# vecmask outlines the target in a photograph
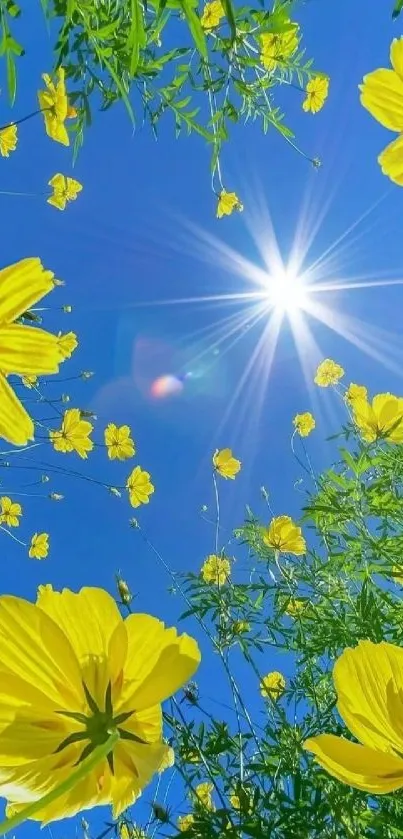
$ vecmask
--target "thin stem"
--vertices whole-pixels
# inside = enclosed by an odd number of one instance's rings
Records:
[[[0,126],[0,131],[1,131],[9,127],[16,126],[30,119],[40,113],[51,110],[51,107],[46,107],[48,108],[38,109],[23,117],[19,119],[6,124],[7,125]]]
[[[119,733],[114,730],[110,735],[105,743],[97,747],[79,766],[67,779],[65,779],[52,790],[36,801],[31,803],[21,811],[12,817],[1,822],[0,825],[0,836],[4,836],[7,832],[12,830],[28,819],[32,817],[46,807],[50,805],[66,793],[73,789],[73,787],[88,775],[113,749],[119,738]]]

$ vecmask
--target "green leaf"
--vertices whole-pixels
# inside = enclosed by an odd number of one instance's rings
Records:
[[[403,8],[403,0],[396,0],[396,1],[392,14],[392,18],[393,20],[397,18],[400,14]]]
[[[189,1],[190,0],[180,0],[180,6],[185,16],[189,26],[189,28],[198,51],[203,58],[207,60],[208,56],[206,40],[204,31],[202,27],[198,16],[193,9]]]
[[[15,63],[14,58],[11,52],[7,51],[6,56],[7,83],[8,87],[8,91],[11,104],[13,105],[15,101],[17,85],[17,80]]]
[[[232,0],[223,0],[223,4],[226,16],[230,27],[231,37],[231,45],[235,41],[236,35],[236,23],[234,11],[232,3]]]
[[[135,75],[138,65],[140,52],[140,48],[145,46],[146,42],[145,29],[144,31],[143,8],[141,4],[141,0],[131,0],[131,8],[132,12],[131,19],[132,20],[130,32],[127,45],[131,53],[130,60],[130,72],[131,76]]]

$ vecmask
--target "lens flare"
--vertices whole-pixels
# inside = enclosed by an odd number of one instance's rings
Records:
[[[182,392],[184,385],[183,379],[170,374],[163,375],[155,379],[150,386],[150,396],[155,399],[160,400],[179,395]]]

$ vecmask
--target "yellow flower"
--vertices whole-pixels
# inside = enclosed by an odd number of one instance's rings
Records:
[[[82,191],[83,187],[80,182],[59,172],[52,177],[48,183],[53,189],[53,194],[47,199],[47,203],[61,210],[64,210],[67,202],[76,200],[78,194]]]
[[[306,607],[305,601],[299,598],[291,598],[288,603],[284,611],[288,616],[294,617],[301,613]]]
[[[133,824],[129,824],[126,822],[124,822],[119,825],[118,831],[119,839],[147,839],[147,835],[143,829]]]
[[[301,414],[297,414],[294,418],[293,423],[297,433],[302,437],[307,437],[315,428],[316,424],[315,420],[313,416],[310,412],[306,412]]]
[[[282,70],[283,65],[287,65],[289,58],[295,53],[298,48],[299,40],[299,26],[293,24],[289,30],[281,33],[263,33],[260,38],[261,42],[261,60],[264,67],[269,71],[276,69],[279,65]]]
[[[372,795],[388,793],[403,787],[403,738],[401,722],[402,714],[403,677],[403,649],[386,642],[376,644],[366,640],[359,642],[357,647],[345,650],[336,662],[333,673],[334,682],[338,698],[337,709],[345,723],[360,744],[331,734],[322,734],[305,740],[304,748],[313,753],[320,764],[325,770],[345,784],[368,792]]]
[[[375,395],[371,403],[365,399],[357,398],[351,404],[353,419],[359,430],[362,438],[368,442],[373,442],[378,439],[385,439],[386,442],[396,444],[403,443],[403,399],[388,393]]]
[[[64,795],[30,817],[45,823],[73,816],[83,810],[101,805],[112,805],[114,820],[135,801],[167,758],[170,747],[163,742],[161,704],[192,677],[201,659],[197,643],[187,635],[178,636],[174,628],[166,629],[162,622],[146,614],[132,614],[123,620],[114,599],[101,588],[83,588],[78,594],[65,589],[60,593],[45,585],[39,592],[36,606],[18,597],[0,596],[0,659],[4,683],[12,686],[12,692],[2,691],[1,714],[8,722],[0,737],[0,795],[20,808],[39,799],[70,777],[76,766],[100,744],[104,744],[113,728],[121,735],[111,754]]]
[[[300,527],[287,515],[281,515],[273,518],[267,528],[263,530],[262,536],[264,544],[278,551],[298,555],[303,555],[306,551],[306,543]]]
[[[133,457],[136,451],[134,443],[130,436],[131,432],[130,427],[125,425],[119,427],[112,423],[109,423],[104,432],[105,445],[107,446],[108,458],[113,459],[124,460]]]
[[[232,632],[237,635],[238,635],[249,632],[251,628],[250,623],[244,620],[238,620],[233,622],[232,627]]]
[[[73,331],[62,335],[59,331],[58,338],[58,344],[63,360],[70,358],[72,354],[78,346],[78,340],[76,335]]]
[[[34,375],[28,375],[20,377],[22,382],[26,388],[30,389],[37,385],[38,383],[38,377]]]
[[[286,682],[284,676],[279,671],[273,671],[262,678],[260,685],[260,692],[263,697],[269,696],[273,699],[276,700],[280,698],[285,689]]]
[[[59,67],[56,73],[57,81],[55,85],[48,74],[43,74],[42,78],[45,84],[46,89],[38,91],[38,96],[39,106],[43,113],[46,133],[52,139],[66,146],[70,144],[69,137],[65,125],[65,120],[76,116],[76,112],[73,108],[69,107],[65,84],[65,68]]]
[[[27,258],[0,271],[0,437],[15,445],[23,446],[34,437],[34,423],[8,383],[7,376],[11,374],[26,376],[58,373],[60,354],[56,336],[35,326],[26,325],[17,322],[26,311],[54,288],[53,272],[44,270],[39,258]]]
[[[398,565],[393,565],[392,568],[393,576],[393,580],[401,585],[403,585],[403,567]]]
[[[358,385],[354,383],[350,383],[345,393],[344,399],[349,403],[352,403],[356,399],[360,398],[366,400],[368,393],[367,388],[364,386]]]
[[[203,580],[207,583],[213,583],[217,585],[223,585],[228,579],[230,577],[231,569],[230,563],[228,559],[215,555],[209,555],[204,562],[200,572]]]
[[[306,97],[302,104],[302,109],[306,112],[316,113],[321,110],[328,96],[329,86],[329,80],[322,76],[315,76],[307,82],[306,91]]]
[[[132,506],[136,508],[143,504],[149,504],[151,494],[154,493],[155,488],[150,479],[150,474],[139,466],[136,466],[132,471],[127,480],[126,487],[129,492],[129,499]]]
[[[225,215],[231,215],[234,210],[243,211],[243,206],[235,192],[228,192],[223,189],[219,195],[217,207],[217,217],[221,218]]]
[[[216,471],[224,478],[235,479],[235,477],[241,469],[241,462],[233,456],[232,450],[229,447],[221,450],[216,450],[213,456],[213,464]]]
[[[10,497],[6,496],[2,496],[0,499],[0,524],[4,524],[10,527],[15,527],[19,526],[19,518],[22,514],[22,508],[20,504],[12,501]]]
[[[31,540],[28,557],[38,559],[43,559],[48,556],[49,548],[49,534],[44,532],[42,533],[34,533]]]
[[[10,152],[15,151],[17,144],[17,125],[10,125],[0,130],[0,155],[3,157],[9,157]]]
[[[218,26],[221,20],[224,16],[224,9],[221,0],[213,0],[205,4],[200,22],[204,30],[209,31]]]
[[[314,382],[321,387],[327,387],[336,384],[344,374],[344,369],[337,363],[330,359],[326,359],[320,363],[315,374]]]
[[[177,825],[180,832],[184,832],[190,829],[194,822],[194,816],[190,813],[178,817]]]
[[[69,453],[75,451],[81,458],[86,459],[88,454],[93,448],[94,444],[89,438],[89,434],[93,431],[93,426],[89,421],[81,419],[81,411],[77,408],[73,408],[65,411],[62,423],[61,429],[49,432],[50,439],[53,446],[56,451],[64,453]]]
[[[212,800],[212,792],[214,788],[213,784],[209,782],[202,782],[196,786],[194,791],[195,795],[196,801],[208,810],[211,811],[215,811],[215,806]]]
[[[236,810],[243,810],[248,813],[252,813],[253,803],[252,797],[249,791],[242,789],[242,797],[236,793],[234,793],[229,796],[229,800],[232,806]]]
[[[398,185],[403,185],[403,38],[392,40],[390,51],[390,59],[393,69],[380,68],[364,76],[363,83],[359,88],[361,92],[360,99],[361,103],[379,123],[391,131],[397,132],[400,136],[386,147],[378,157],[382,172]]]
[[[241,804],[239,796],[237,794],[233,794],[229,796],[229,800],[234,809],[239,810],[241,809]]]

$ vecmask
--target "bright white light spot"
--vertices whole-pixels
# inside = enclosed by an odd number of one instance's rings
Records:
[[[304,308],[307,297],[307,291],[302,278],[294,274],[289,270],[285,270],[268,277],[267,286],[267,292],[268,302],[276,309],[285,313],[289,313]]]

